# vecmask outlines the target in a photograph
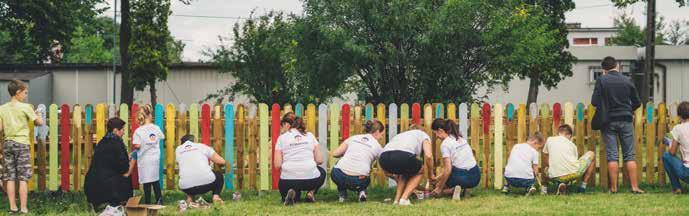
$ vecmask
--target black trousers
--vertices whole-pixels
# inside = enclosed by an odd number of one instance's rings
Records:
[[[159,200],[162,201],[162,196],[160,184],[160,181],[154,181],[156,182],[145,183],[143,184],[144,194],[144,203],[147,204],[153,204],[150,200],[151,187],[152,187],[155,194],[155,196],[156,204]]]
[[[280,179],[278,185],[283,203],[289,189],[295,190],[296,194],[295,200],[300,200],[301,191],[313,191],[317,192],[320,187],[324,184],[326,177],[326,171],[318,165],[317,168],[320,173],[320,176],[316,178],[312,179]]]
[[[204,194],[210,191],[212,191],[214,196],[215,195],[220,195],[224,186],[224,179],[223,175],[218,173],[214,173],[215,177],[215,181],[208,184],[204,185],[197,186],[181,190],[186,194],[192,196],[202,194]]]

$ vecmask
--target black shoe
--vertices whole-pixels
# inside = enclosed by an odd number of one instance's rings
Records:
[[[156,201],[157,206],[158,205],[163,205],[163,201],[162,197],[160,198]]]
[[[293,189],[289,189],[285,198],[284,205],[286,206],[290,206],[294,205],[295,201],[294,198],[295,200],[296,193]]]
[[[367,195],[365,191],[361,191],[359,194],[359,202],[366,202],[367,200]]]
[[[586,188],[580,187],[578,187],[577,190],[578,193],[586,193]]]

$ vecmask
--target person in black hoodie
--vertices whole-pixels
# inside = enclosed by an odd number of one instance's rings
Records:
[[[605,74],[597,79],[592,97],[591,104],[599,109],[603,103],[606,108],[607,120],[601,128],[602,137],[606,147],[606,155],[608,163],[610,190],[611,193],[617,193],[618,163],[618,150],[617,139],[619,138],[623,156],[624,166],[629,176],[632,190],[632,192],[636,194],[645,192],[639,188],[637,178],[637,165],[635,159],[634,139],[633,112],[642,105],[641,104],[638,93],[634,85],[629,78],[619,72],[619,65],[613,57],[609,56],[604,58],[601,64]]]
[[[119,118],[115,117],[108,120],[107,125],[108,132],[98,143],[95,148],[90,167],[85,177],[84,190],[88,202],[95,208],[99,208],[100,205],[105,204],[113,206],[123,205],[133,194],[129,172],[129,159],[128,154],[122,139],[124,131],[125,122]]]

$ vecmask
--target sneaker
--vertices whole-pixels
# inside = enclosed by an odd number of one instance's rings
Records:
[[[179,208],[179,212],[183,212],[187,210],[188,206],[186,201],[182,200],[181,199],[178,203]]]
[[[528,190],[526,194],[526,196],[530,196],[536,193],[537,189],[533,186],[531,186]]]
[[[502,193],[506,194],[510,193],[510,189],[508,185],[504,185],[501,191]]]
[[[578,193],[585,193],[586,192],[586,188],[582,187],[578,187],[577,190]]]
[[[557,194],[555,195],[565,195],[566,193],[566,188],[567,188],[566,184],[562,183],[561,182],[558,186]]]
[[[457,201],[461,200],[461,196],[462,190],[461,186],[458,185],[454,187],[454,191],[453,194],[452,199]]]
[[[99,215],[102,216],[124,216],[124,210],[122,206],[113,207],[109,205],[105,208],[105,210]],[[28,212],[18,212],[21,214],[28,214]]]
[[[345,200],[347,199],[347,192],[345,191],[339,191],[338,194],[339,199],[337,200],[341,203],[346,201]]]
[[[310,191],[306,194],[305,201],[305,202],[310,203],[312,203],[316,201],[314,196],[314,192]]]
[[[239,192],[235,192],[234,194],[233,192],[232,198],[234,201],[238,201],[241,200],[241,193]]]
[[[163,201],[162,197],[160,198],[156,201],[157,206],[158,205],[163,205]]]
[[[405,199],[400,199],[399,204],[401,206],[410,206],[412,205],[410,201],[411,200]]]
[[[359,202],[366,202],[367,200],[367,195],[365,191],[360,191],[359,194]]]
[[[294,198],[295,200],[296,193],[293,189],[289,189],[285,198],[284,206],[290,206],[294,205],[295,201]]]
[[[546,186],[541,186],[541,194],[543,195],[547,195],[548,191]]]
[[[196,203],[196,208],[205,209],[210,207],[210,204],[201,197],[200,197],[196,200],[195,205]]]

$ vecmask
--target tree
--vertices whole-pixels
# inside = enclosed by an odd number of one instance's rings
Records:
[[[235,96],[241,94],[251,96],[253,102],[280,103],[302,102],[304,103],[323,102],[332,97],[341,94],[332,87],[334,76],[341,76],[336,74],[325,72],[331,65],[323,65],[315,68],[299,63],[301,61],[318,61],[319,56],[306,54],[299,48],[305,46],[319,46],[319,44],[310,43],[310,36],[318,36],[309,34],[299,35],[294,35],[308,32],[312,30],[310,25],[295,17],[286,17],[282,12],[270,12],[264,16],[252,17],[240,24],[235,24],[233,28],[234,43],[230,46],[221,46],[216,50],[207,51],[206,54],[212,57],[212,61],[219,66],[221,73],[229,73],[238,80],[235,83],[209,96],[204,100],[215,99],[221,100],[225,99],[233,100]],[[311,56],[315,59],[307,59]]]
[[[665,35],[666,33],[667,42],[672,45],[689,45],[689,21],[680,21],[676,20],[676,21],[671,22],[667,29]]]
[[[156,89],[156,81],[166,80],[169,70],[168,66],[170,62],[168,46],[171,40],[170,34],[167,25],[168,16],[170,15],[170,0],[138,0],[132,4],[132,18],[131,22],[133,43],[128,47],[131,51],[131,70],[135,72],[131,74],[129,81],[132,86],[138,90],[143,90],[148,85],[151,98],[151,104],[156,104],[157,100]]]
[[[531,11],[530,6],[523,6],[516,1],[418,1],[414,0],[384,1],[308,0],[304,3],[306,18],[317,24],[323,40],[336,46],[312,48],[322,53],[332,53],[324,58],[336,58],[341,65],[332,69],[331,73],[353,75],[353,80],[364,86],[360,93],[367,102],[416,102],[471,101],[482,97],[476,93],[480,87],[492,88],[497,85],[504,85],[532,65],[528,64],[518,64],[520,59],[535,64],[539,58],[548,57],[561,54],[560,48],[553,54],[552,49],[543,51],[519,44],[537,44],[528,41],[535,39],[552,44],[554,36],[541,19],[537,23],[523,17],[521,11]],[[543,13],[533,10],[536,16],[543,17]],[[545,49],[539,45],[537,49]]]
[[[112,52],[104,47],[104,39],[95,35],[86,35],[83,29],[79,27],[75,32],[70,42],[69,49],[65,51],[64,57],[64,61],[70,63],[103,63],[112,62]]]
[[[532,22],[546,22],[547,28],[543,30],[551,34],[536,35],[542,40],[535,44],[536,47],[542,47],[542,49],[536,49],[540,55],[529,54],[541,58],[535,58],[533,62],[525,67],[519,73],[519,79],[529,78],[530,81],[527,99],[527,104],[536,103],[538,95],[539,87],[542,85],[549,89],[556,87],[559,82],[572,75],[572,65],[576,58],[566,49],[570,46],[567,39],[568,31],[565,21],[565,13],[575,8],[575,3],[571,0],[528,0],[523,3],[530,5],[535,5],[534,10],[539,10],[528,14]]]
[[[644,47],[646,35],[645,37],[646,28],[643,28],[639,25],[638,25],[633,17],[627,14],[622,14],[614,19],[614,26],[620,29],[617,35],[611,38],[610,42],[612,45],[625,46],[629,46]],[[656,35],[655,42],[656,45],[662,45],[666,44],[665,39],[665,34],[663,30],[664,26],[665,26],[663,17],[660,17],[656,25],[656,29],[655,31]]]
[[[96,9],[96,5],[103,0],[88,0],[74,1],[52,0],[24,0],[20,1],[10,0],[0,0],[0,31],[8,36],[0,48],[5,50],[4,52],[13,57],[3,57],[11,63],[43,63],[47,60],[54,62],[60,62],[60,53],[54,50],[60,48],[65,48],[71,40],[72,34],[82,20],[91,19],[103,9]]]

